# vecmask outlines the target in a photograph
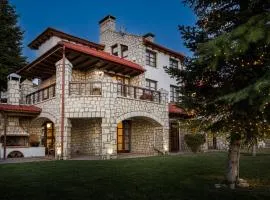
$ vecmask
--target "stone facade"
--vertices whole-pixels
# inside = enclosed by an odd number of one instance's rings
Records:
[[[46,119],[54,123],[55,129],[55,146],[61,145],[61,133],[63,133],[63,138],[64,144],[63,149],[64,159],[67,159],[76,154],[99,155],[106,159],[108,154],[108,150],[112,149],[112,156],[117,156],[117,123],[127,119],[132,120],[141,116],[141,122],[138,124],[135,119],[134,136],[131,140],[132,147],[136,153],[143,152],[154,153],[155,142],[156,138],[156,128],[159,128],[159,139],[157,147],[162,150],[164,145],[168,144],[168,106],[166,92],[161,91],[160,102],[156,102],[119,96],[117,92],[117,82],[112,76],[96,71],[84,71],[74,70],[72,65],[66,58],[64,77],[65,84],[64,91],[62,91],[63,65],[63,59],[56,63],[56,75],[45,81],[41,87],[46,87],[55,81],[56,85],[55,90],[55,96],[49,99],[35,103],[34,105],[42,108],[42,113],[37,118],[33,120],[29,133],[35,133],[40,136],[42,129],[40,122]],[[88,95],[83,93],[79,95],[69,93],[71,83],[75,82],[88,83],[94,82],[100,82],[100,94],[96,94]],[[144,134],[140,135],[140,130],[139,125],[142,121],[146,118],[145,123],[149,128]],[[64,113],[62,111],[62,95],[64,95]],[[151,146],[145,142],[151,137]],[[64,119],[64,126],[61,128],[61,119]],[[157,123],[148,123],[149,119]],[[62,118],[63,113],[65,118]],[[151,135],[147,136],[148,132]]]
[[[163,127],[155,121],[148,119],[138,118],[140,119],[136,118],[132,121],[131,128],[131,152],[134,153],[138,153],[151,154],[155,153],[155,148],[157,149],[161,149],[163,148],[163,144],[162,135]]]
[[[131,152],[138,153],[154,153],[156,149],[163,152],[168,146],[169,139],[168,98],[168,92],[161,90],[155,92],[160,95],[156,95],[152,100],[141,99],[142,93],[136,98],[130,89],[130,95],[123,96],[117,92],[119,88],[113,75],[95,69],[84,71],[76,69],[68,59],[62,60],[55,63],[56,71],[55,75],[42,82],[36,87],[29,81],[24,81],[21,85],[21,98],[24,103],[26,103],[25,95],[49,86],[55,83],[55,95],[45,100],[37,102],[33,101],[32,104],[42,109],[41,114],[30,122],[30,127],[27,132],[41,136],[42,131],[42,124],[46,121],[50,121],[54,123],[55,139],[55,147],[61,147],[63,150],[63,159],[68,159],[72,156],[79,154],[94,155],[99,155],[104,159],[108,158],[108,153],[112,157],[117,157],[117,124],[125,120],[132,120],[131,147]],[[109,18],[100,24],[101,28],[100,42],[105,44],[105,51],[111,53],[111,46],[117,44],[119,54],[121,51],[121,44],[128,45],[128,55],[127,59],[140,65],[145,67],[145,54],[146,48],[143,43],[143,37],[115,31],[115,22],[113,18]],[[130,77],[130,85],[144,88],[145,84],[145,76],[143,72],[141,75]],[[84,87],[76,88],[71,93],[71,89],[76,83],[80,83]],[[93,87],[97,92],[89,92]],[[16,89],[12,94],[19,93]],[[13,89],[17,87],[12,85]]]
[[[101,140],[101,125],[102,121],[101,118],[82,119],[78,118],[79,119],[72,119],[71,122],[72,126],[71,131],[71,154],[72,156],[81,155],[89,155],[98,156],[102,153],[100,152]]]
[[[107,26],[111,26],[112,23],[115,23],[115,21],[111,21],[110,24],[103,24],[100,25],[101,32],[100,35],[100,43],[105,45],[105,47],[104,51],[111,53],[111,48],[113,45],[117,45],[117,50],[119,55],[121,52],[121,45],[125,45],[128,46],[127,58],[124,59],[126,59],[136,63],[142,66],[145,66],[145,54],[146,48],[143,43],[143,37],[127,33],[121,33],[116,31],[115,28],[105,27]],[[144,74],[142,74],[131,79],[131,85],[135,85],[143,87],[145,86],[145,78]]]

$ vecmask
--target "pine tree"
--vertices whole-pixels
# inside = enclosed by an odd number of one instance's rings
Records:
[[[6,83],[7,75],[14,72],[21,67],[26,64],[26,58],[22,56],[22,45],[23,33],[17,23],[18,16],[15,11],[15,8],[9,4],[8,0],[0,0],[0,91],[5,90],[7,86]]]
[[[184,70],[168,69],[169,73],[178,79],[181,86],[180,90],[183,95],[180,100],[182,106],[196,114],[196,116],[210,124],[207,129],[218,132],[226,132],[230,133],[230,147],[229,152],[227,180],[233,188],[238,179],[239,169],[239,154],[240,142],[256,143],[257,139],[264,136],[269,133],[269,128],[270,76],[270,27],[266,27],[270,19],[270,12],[268,11],[270,0],[185,0],[184,3],[193,9],[198,19],[195,26],[179,26],[185,44],[193,53],[192,57],[186,58]]]

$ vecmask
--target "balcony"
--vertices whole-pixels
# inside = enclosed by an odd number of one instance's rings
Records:
[[[111,94],[116,93],[118,98],[119,97],[128,98],[130,99],[141,100],[158,103],[160,104],[163,103],[166,96],[159,91],[152,90],[145,88],[129,85],[117,83],[112,83],[92,82],[70,82],[69,87],[69,95],[72,96],[103,96],[105,92]]]
[[[87,97],[92,98],[90,97],[103,98],[103,97],[110,98],[120,98],[139,101],[154,103],[159,104],[164,104],[167,100],[167,94],[161,93],[160,91],[152,90],[146,88],[118,83],[95,81],[90,82],[70,82],[69,85],[68,96],[66,96],[66,99],[77,97]],[[26,96],[26,103],[31,105],[40,103],[54,98],[56,93],[56,84],[52,84],[47,87],[43,88],[32,93]]]
[[[26,98],[26,104],[34,104],[42,102],[46,100],[47,100],[51,99],[55,97],[55,85],[56,85],[55,83],[50,85],[49,86],[36,91],[27,95]]]

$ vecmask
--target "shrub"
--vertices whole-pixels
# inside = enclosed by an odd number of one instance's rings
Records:
[[[197,153],[198,152],[201,145],[205,143],[205,136],[202,134],[188,134],[184,136],[184,139],[187,145],[191,150],[193,153]]]

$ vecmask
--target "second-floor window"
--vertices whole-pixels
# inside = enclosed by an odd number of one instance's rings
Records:
[[[157,81],[156,81],[150,79],[146,79],[146,88],[152,90],[157,90]]]
[[[123,58],[127,58],[128,56],[128,46],[124,45],[121,45],[121,57]]]
[[[178,61],[174,59],[170,58],[170,67],[173,68],[178,68]]]
[[[152,51],[148,50],[146,50],[146,65],[154,67],[158,67],[156,65],[156,53]]]
[[[173,102],[178,102],[179,98],[179,87],[172,85],[170,85],[170,101]]]
[[[111,47],[111,51],[112,55],[118,56],[118,45],[116,44]]]

